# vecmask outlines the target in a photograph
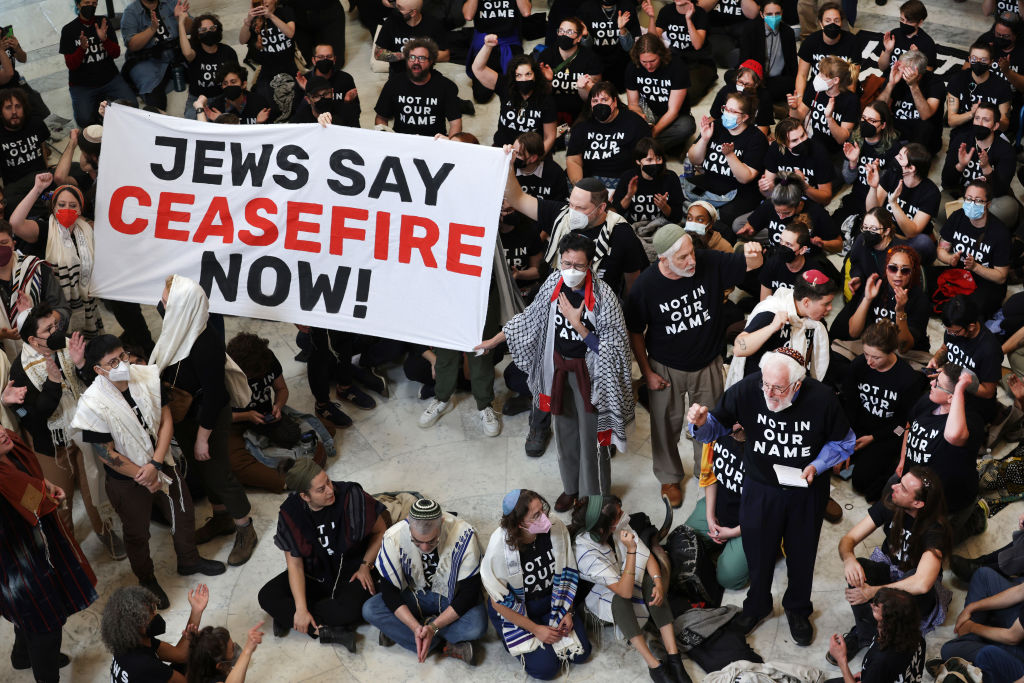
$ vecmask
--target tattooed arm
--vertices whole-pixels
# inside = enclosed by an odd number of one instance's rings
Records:
[[[105,444],[94,444],[96,454],[102,463],[111,469],[118,473],[128,477],[134,478],[140,468],[125,457],[115,451],[113,442],[109,442]]]

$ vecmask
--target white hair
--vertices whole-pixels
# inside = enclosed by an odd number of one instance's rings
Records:
[[[683,239],[688,237],[688,234],[684,233],[680,238],[675,241],[671,247],[662,253],[658,254],[658,258],[670,258],[680,249],[682,245]]]
[[[409,519],[409,529],[422,538],[440,529],[443,521],[442,516],[431,520],[415,519]]]
[[[759,366],[762,372],[770,367],[776,367],[783,366],[787,371],[790,384],[791,383],[801,382],[806,376],[806,368],[790,356],[779,352],[770,352],[765,354],[760,358]]]

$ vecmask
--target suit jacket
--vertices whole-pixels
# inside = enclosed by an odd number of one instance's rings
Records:
[[[767,43],[765,33],[765,21],[760,17],[748,21],[743,28],[740,44],[740,53],[739,64],[748,59],[753,59],[762,65],[767,78]],[[787,79],[794,82],[798,67],[796,45],[796,37],[791,27],[783,22],[779,27],[779,33],[784,61],[783,71],[776,78]]]

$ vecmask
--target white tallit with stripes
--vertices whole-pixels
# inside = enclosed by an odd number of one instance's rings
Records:
[[[458,582],[476,575],[480,569],[481,554],[477,536],[470,523],[444,512],[437,551],[438,562],[429,590],[442,596],[450,601],[454,596],[455,588]],[[427,591],[421,550],[413,544],[408,520],[402,520],[389,528],[385,533],[375,566],[383,578],[400,590],[408,588],[414,592]]]
[[[600,275],[602,259],[611,251],[611,234],[617,224],[623,223],[632,229],[624,218],[618,214],[609,211],[598,235],[594,241],[596,246],[596,254],[592,264],[593,271]],[[563,236],[571,232],[568,223],[568,216],[569,208],[567,204],[555,218],[547,249],[544,256],[545,261],[555,270],[559,269],[559,258],[558,245]]]
[[[71,424],[79,399],[86,388],[77,376],[75,367],[66,348],[53,353],[54,358],[61,371],[61,396],[57,407],[47,420],[51,441],[55,445],[67,445],[72,439],[71,432],[75,431]],[[46,367],[46,358],[27,343],[23,343],[21,353],[21,360],[23,368],[29,380],[37,391],[41,391],[48,378]]]
[[[611,533],[610,543],[601,543],[594,540],[588,532],[581,532],[576,537],[575,551],[580,578],[595,584],[585,601],[590,612],[606,623],[613,623],[612,601],[616,594],[608,586],[619,581],[625,568],[628,550],[620,538],[620,530],[632,532],[636,543],[636,553],[633,592],[631,598],[631,604],[639,626],[643,628],[650,615],[643,598],[642,585],[651,551],[629,525],[629,515],[623,512],[620,522]],[[615,625],[616,637],[620,639],[624,636],[618,625]]]
[[[94,240],[92,226],[80,216],[70,230],[63,227],[52,214],[49,218],[45,259],[52,267],[71,310],[71,319],[68,329],[79,331],[89,339],[102,332],[103,324],[98,308],[98,300],[92,297],[89,292],[94,264]]]

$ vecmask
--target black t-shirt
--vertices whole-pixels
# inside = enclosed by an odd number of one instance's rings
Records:
[[[918,85],[925,99],[936,99],[939,103],[939,108],[929,119],[923,119],[914,101],[910,87],[903,80],[892,89],[891,109],[897,128],[905,139],[922,143],[927,146],[933,143],[935,134],[941,127],[943,120],[941,114],[946,91],[945,85],[940,77],[930,72],[923,72]]]
[[[711,26],[728,26],[747,21],[742,11],[742,0],[719,0],[712,10],[709,14],[709,22]]]
[[[895,511],[886,506],[884,501],[891,498],[887,495],[869,507],[868,514],[877,527],[882,529],[884,538],[881,548],[883,552],[897,567],[914,567],[917,563],[911,556],[911,547],[913,520],[909,515],[904,515],[904,523],[898,547],[893,549],[889,541],[892,525],[895,515]],[[935,550],[939,551],[941,560],[941,551],[943,544],[943,536],[941,526],[934,524],[922,532],[924,541],[921,547],[922,551]]]
[[[590,47],[607,67],[621,69],[628,59],[628,52],[623,50],[619,38],[618,13],[629,13],[629,19],[624,29],[635,38],[640,37],[640,27],[637,18],[637,3],[633,0],[618,0],[617,5],[614,0],[610,0],[616,5],[605,10],[601,0],[590,0],[580,5],[577,16],[586,24],[591,41]]]
[[[770,144],[765,163],[765,170],[777,174],[781,171],[789,171],[798,170],[802,172],[810,186],[817,187],[825,183],[831,183],[835,181],[835,169],[824,147],[821,143],[822,136],[815,136],[809,140],[810,151],[801,155],[794,154],[791,150],[781,151],[778,144]]]
[[[477,10],[473,18],[475,31],[485,34],[496,34],[500,36],[518,35],[520,30],[521,16],[516,0],[479,0]]]
[[[110,670],[110,679],[112,683],[162,683],[171,679],[175,670],[168,664],[161,661],[156,653],[161,643],[157,638],[150,638],[151,643],[149,647],[141,646],[134,648],[112,658]]]
[[[982,83],[975,82],[971,69],[966,69],[956,73],[950,78],[946,88],[947,93],[957,98],[959,105],[959,113],[967,113],[975,103],[984,102],[989,102],[997,105],[1011,102],[1012,92],[1008,82],[1002,79],[990,77]],[[969,129],[974,123],[969,119],[954,130]]]
[[[914,339],[913,349],[927,351],[930,344],[927,334],[927,325],[931,311],[930,300],[921,286],[911,289],[907,292],[908,296],[904,311],[907,316],[907,325]],[[896,306],[895,295],[884,275],[882,288],[873,301],[868,311],[867,321],[869,325],[884,318],[896,323]],[[859,296],[856,303],[859,305]]]
[[[561,70],[554,71],[565,61],[557,48],[547,48],[543,50],[537,59],[538,63],[550,66],[554,72],[551,84],[558,111],[575,117],[582,110],[583,100],[579,97],[576,87],[576,83],[581,75],[601,75],[604,68],[600,59],[587,47],[579,46],[577,53]]]
[[[663,116],[668,108],[669,98],[672,91],[687,89],[690,85],[689,72],[684,62],[677,59],[660,66],[653,72],[648,72],[646,68],[640,67],[630,62],[626,68],[625,77],[625,86],[627,90],[637,91],[640,97],[657,117]],[[680,109],[679,115],[684,115],[690,111],[684,102]]]
[[[629,222],[647,221],[666,216],[654,202],[654,195],[666,193],[670,214],[666,217],[673,222],[685,222],[685,216],[682,209],[684,198],[679,178],[674,172],[664,171],[653,180],[649,180],[635,167],[621,176],[613,197],[612,204],[616,211],[623,215]],[[620,202],[625,196],[630,182],[634,177],[638,177],[636,191],[627,209],[622,209]]]
[[[745,164],[758,172],[763,171],[768,149],[767,140],[762,132],[755,126],[749,126],[737,135],[734,135],[719,122],[715,122],[702,167],[704,172],[704,182],[708,190],[716,194],[725,194],[743,185],[737,181],[722,150],[722,145],[729,142],[733,143],[736,156]]]
[[[1019,292],[1009,297],[1003,304],[1002,308],[1003,318],[1001,325],[1004,335],[1004,339],[1009,337],[1024,326],[1024,292]]]
[[[381,25],[375,44],[384,50],[401,53],[406,42],[419,37],[428,37],[436,42],[439,51],[449,50],[448,32],[441,21],[433,16],[423,15],[421,20],[416,26],[410,26],[397,15],[392,15],[387,17]],[[392,74],[405,71],[406,65],[404,59],[395,62],[391,62],[389,67]]]
[[[810,115],[813,133],[813,139],[820,142],[830,154],[837,153],[841,150],[841,145],[832,135],[824,112],[829,103],[830,97],[826,92],[816,92],[813,87],[809,87],[804,91],[803,102],[810,110]],[[839,124],[852,122],[856,125],[860,119],[861,109],[859,99],[857,95],[846,90],[841,90],[835,100],[832,116]]]
[[[238,63],[237,55],[232,48],[220,42],[216,47],[216,52],[208,53],[201,47],[195,51],[196,56],[188,65],[187,77],[189,85],[189,94],[194,96],[205,95],[210,98],[220,95],[222,91],[221,83],[216,78],[223,65]]]
[[[725,290],[739,284],[746,275],[746,263],[742,254],[727,254],[713,250],[702,250],[696,253],[696,270],[693,276],[672,280],[662,274],[657,263],[650,266],[639,276],[630,291],[625,310],[627,328],[631,333],[644,334],[648,355],[659,362],[677,370],[691,372],[705,368],[720,355],[724,339],[725,323],[721,310]]]
[[[260,33],[260,43],[257,48],[255,39],[250,41],[255,50],[255,62],[261,66],[260,80],[268,82],[276,74],[285,73],[293,76],[296,70],[295,59],[295,42],[283,33],[268,17],[264,17],[263,27]],[[278,6],[274,13],[285,24],[295,21],[294,11],[288,7]]]
[[[209,101],[208,106],[222,113],[234,113],[238,115],[241,124],[256,124],[260,122],[256,119],[263,109],[273,109],[271,103],[266,100],[257,93],[253,92],[245,92],[245,99],[241,111],[234,109],[234,107],[229,105],[223,94],[214,98]]]
[[[758,106],[754,119],[754,126],[771,128],[776,124],[771,96],[766,87],[757,88],[756,95]],[[728,95],[738,91],[734,81],[725,84],[716,93],[709,115],[717,121],[721,120],[722,109]]]
[[[761,374],[759,370],[727,389],[712,413],[720,425],[732,425],[739,421],[744,428],[746,439],[744,454],[745,475],[765,485],[779,485],[772,465],[778,464],[803,469],[817,458],[826,443],[845,439],[850,430],[849,424],[833,391],[820,382],[809,377],[805,379],[792,405],[784,410],[776,412],[769,410],[764,399]],[[815,479],[811,486],[829,482],[826,476]]]
[[[554,558],[550,533],[538,534],[533,542],[525,544],[519,547],[519,555],[524,577],[524,584],[525,596],[527,601],[538,599],[550,595],[552,590],[554,569]]]
[[[744,447],[731,434],[720,437],[712,445],[713,458],[711,466],[718,483],[716,494],[715,515],[720,526],[734,527],[739,525],[739,508],[743,485],[744,468],[743,459]]]
[[[957,130],[951,133],[942,174],[943,188],[954,197],[962,197],[968,182],[984,177],[990,185],[993,198],[1007,195],[1017,165],[1016,154],[1011,144],[999,135],[995,136],[987,151],[989,162],[994,170],[990,177],[983,173],[978,157],[978,144],[971,128],[964,130]],[[968,150],[974,148],[975,152],[963,171],[957,171],[958,151],[961,144],[965,144]]]
[[[1008,266],[1010,262],[1010,236],[1004,225],[989,212],[987,219],[986,226],[980,229],[972,225],[962,209],[957,209],[947,220],[940,232],[940,238],[950,244],[950,251],[962,253],[963,257],[972,256],[976,262],[986,267],[995,267]]]
[[[783,220],[779,216],[774,206],[769,199],[765,199],[748,217],[748,222],[753,228],[756,234],[763,230],[768,230],[771,244],[779,244],[782,231],[791,223],[792,219]],[[832,240],[840,236],[840,232],[825,209],[817,203],[804,198],[802,212],[810,218],[813,229],[811,233],[811,237],[819,237],[824,240]],[[810,253],[820,253],[822,249],[812,244],[810,248]]]
[[[344,70],[334,68],[328,78],[333,90],[334,109],[332,116],[332,125],[338,125],[348,127],[360,127],[359,120],[361,112],[361,105],[358,96],[351,100],[345,100],[346,94],[357,87],[352,76]],[[289,122],[296,123],[312,123],[317,122],[318,118],[305,98],[305,90],[296,90],[296,103]],[[304,74],[307,79],[319,73],[311,69]]]
[[[895,39],[895,43],[893,52],[891,56],[890,67],[896,62],[901,54],[909,50],[914,46],[928,58],[928,66],[934,68],[938,66],[937,61],[937,56],[936,45],[934,41],[924,30],[919,28],[916,35],[910,38],[904,35],[898,26],[891,31]]]
[[[947,355],[948,361],[970,370],[976,374],[981,382],[998,382],[1002,376],[1001,366],[1003,358],[1002,348],[997,338],[986,327],[982,326],[978,335],[972,338],[945,333],[944,342],[947,348]]]
[[[661,38],[674,54],[690,62],[711,62],[707,38],[705,33],[705,43],[699,51],[694,48],[686,17],[676,10],[674,2],[666,5],[660,10],[656,19],[656,26],[663,30]],[[696,31],[707,30],[709,23],[708,14],[694,2],[694,11],[691,19]]]
[[[772,256],[766,259],[763,266],[759,269],[758,274],[759,283],[768,288],[773,292],[781,288],[793,288],[798,276],[809,270],[820,270],[838,283],[840,277],[834,266],[823,256],[809,252],[804,255],[804,265],[795,272],[790,270],[786,262],[780,256]]]
[[[60,54],[67,55],[75,53],[79,46],[81,34],[84,33],[88,42],[84,59],[77,69],[69,70],[69,84],[73,86],[98,86],[106,84],[119,73],[113,59],[106,51],[96,32],[96,24],[102,22],[106,17],[96,16],[93,21],[87,24],[78,19],[73,20],[62,28],[59,49]],[[116,34],[108,29],[107,39],[116,42]]]
[[[909,653],[897,651],[893,649],[882,649],[878,647],[877,642],[873,641],[863,659],[860,679],[860,683],[891,683],[895,682],[912,683],[922,683],[925,658],[925,641],[922,636],[913,652]]]
[[[1,125],[0,126],[0,174],[5,184],[13,182],[31,174],[45,172],[47,167],[42,145],[50,136],[49,130],[41,118],[31,117],[26,120],[20,129],[12,131]]]
[[[941,193],[939,189],[931,179],[925,178],[917,186],[909,187],[905,183],[896,201],[908,218],[914,219],[920,211],[934,218],[938,215]],[[934,227],[933,220],[929,220],[921,234],[927,235],[932,234]],[[887,199],[886,208],[892,213],[892,205]]]
[[[858,164],[856,181],[852,184],[852,188],[847,200],[850,206],[856,206],[858,212],[863,211],[864,203],[869,187],[866,175],[866,168],[869,163],[877,160],[879,173],[888,168],[900,168],[895,158],[902,147],[896,142],[883,152],[878,147],[882,141],[877,145],[861,139],[861,149]],[[848,166],[849,162],[843,161]]]
[[[414,84],[406,74],[397,74],[389,79],[384,86],[377,101],[375,108],[376,113],[386,119],[394,119],[392,127],[395,132],[429,136],[447,133],[446,121],[453,121],[461,118],[460,105],[457,86],[450,80],[436,71],[432,71],[430,79],[422,85]]]
[[[499,231],[504,256],[510,270],[522,270],[528,268],[532,257],[543,251],[543,245],[535,225],[529,220],[518,221],[511,231]],[[521,280],[516,281],[521,286],[527,283]]]
[[[616,116],[609,123],[600,122],[593,118],[586,118],[574,125],[571,131],[566,151],[567,156],[582,155],[583,177],[600,176],[617,178],[634,166],[633,149],[638,141],[650,135],[650,126],[633,111],[620,107]]]
[[[933,411],[937,406],[925,395],[918,400],[911,412],[912,418],[906,443],[906,458],[905,469],[915,464],[926,465],[935,470],[942,482],[950,513],[956,512],[973,503],[977,497],[978,483],[976,460],[979,447],[985,435],[984,426],[980,418],[971,409],[965,413],[970,437],[964,446],[954,446],[945,440],[944,431],[948,414],[936,415]]]
[[[535,132],[543,136],[543,125],[549,123],[554,123],[557,118],[557,111],[554,98],[551,94],[535,94],[528,100],[524,101],[517,96],[515,104],[508,95],[502,100],[497,129],[494,135],[494,146],[513,144],[518,136],[527,132]]]
[[[608,252],[602,260],[596,275],[603,280],[617,293],[623,292],[624,278],[625,274],[641,271],[650,264],[643,246],[633,229],[626,223],[620,222],[612,229]],[[538,203],[538,211],[537,224],[540,231],[551,235],[556,218],[566,206],[565,202],[540,199]],[[593,240],[598,238],[603,225],[596,225],[575,232]]]
[[[562,203],[568,198],[569,192],[568,178],[566,172],[551,158],[542,161],[539,168],[540,172],[539,176],[533,173],[520,175],[517,171],[516,176],[524,192],[536,198],[552,200]]]
[[[420,552],[423,570],[426,591],[431,591],[432,585],[432,581],[438,569],[439,555],[437,548],[428,553]]]
[[[759,363],[763,354],[788,345],[791,337],[791,324],[787,321],[781,329],[773,333],[760,348],[748,357],[745,364],[745,375],[748,376],[759,371]],[[750,333],[769,326],[773,322],[775,314],[767,311],[751,317],[743,331]],[[807,342],[813,353],[828,353],[828,349],[814,349],[813,344],[813,334],[806,329]]]
[[[554,315],[554,350],[565,358],[584,358],[588,347],[579,334],[572,326],[570,322],[562,315],[560,310],[556,307]],[[574,291],[563,283],[561,290],[567,297],[572,307],[579,307],[583,300],[583,291]],[[595,328],[585,312],[581,320],[584,327],[593,333]]]
[[[339,552],[337,545],[339,538],[338,526],[344,523],[337,519],[337,504],[317,510],[310,509],[310,514],[316,539],[313,552],[321,562],[320,566],[329,568],[329,575],[333,577],[338,573],[343,561],[343,553]]]
[[[909,418],[910,411],[916,399],[926,387],[926,380],[923,374],[915,370],[905,360],[898,358],[894,366],[882,373],[868,366],[864,356],[860,355],[852,361],[843,384],[841,395],[846,414],[856,435],[860,436],[873,435],[877,441],[901,438]]]
[[[798,58],[810,63],[808,75],[808,89],[813,91],[809,84],[817,74],[819,61],[827,56],[837,56],[845,59],[855,64],[859,63],[862,47],[858,38],[845,30],[841,32],[838,42],[834,45],[829,45],[825,43],[823,31],[819,30],[813,33],[803,40],[798,51]]]
[[[282,376],[283,370],[276,356],[272,353],[272,363],[268,372],[260,377],[247,378],[251,393],[251,401],[245,408],[236,412],[255,410],[262,414],[267,414],[272,411],[274,399],[273,385],[277,378]]]

